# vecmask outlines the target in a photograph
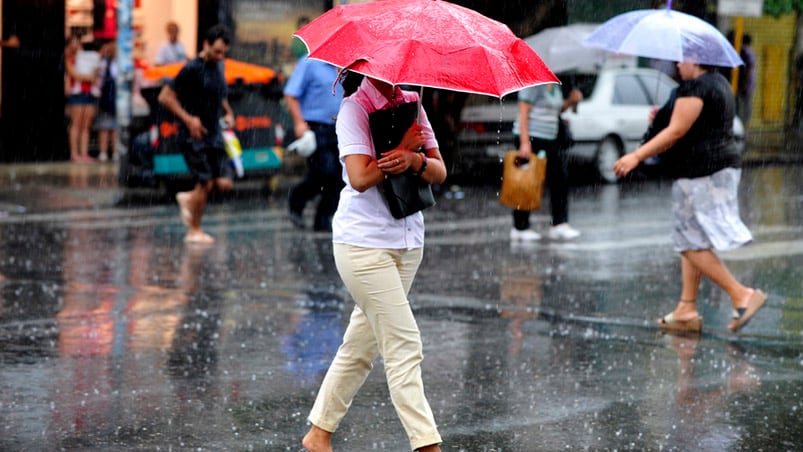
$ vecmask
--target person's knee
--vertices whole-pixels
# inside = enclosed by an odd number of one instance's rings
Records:
[[[420,364],[423,360],[423,347],[419,335],[415,334],[396,335],[392,341],[386,341],[383,356],[384,361],[390,366],[402,370],[407,370]]]
[[[233,189],[234,185],[233,180],[224,178],[220,178],[215,181],[215,185],[218,191],[229,191]]]
[[[208,196],[209,194],[216,186],[215,181],[211,180],[206,181],[202,180],[197,183],[197,184],[194,190],[196,193],[196,195],[204,196]]]

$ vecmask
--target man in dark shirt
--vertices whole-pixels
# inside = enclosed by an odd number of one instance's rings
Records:
[[[172,82],[165,85],[159,95],[159,101],[179,119],[180,124],[178,140],[187,165],[197,184],[191,191],[178,193],[176,197],[181,213],[182,220],[189,229],[184,242],[213,243],[215,239],[201,230],[201,218],[211,191],[215,189],[223,191],[233,189],[233,171],[224,147],[219,121],[221,116],[228,127],[234,125],[234,115],[227,99],[227,85],[223,72],[222,63],[230,45],[230,33],[224,26],[216,25],[208,30],[199,56],[186,64]]]

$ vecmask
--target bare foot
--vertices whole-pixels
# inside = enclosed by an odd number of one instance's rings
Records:
[[[417,449],[417,452],[441,452],[441,448],[438,444],[435,444],[427,446]]]
[[[201,231],[191,231],[186,235],[184,239],[185,243],[196,244],[212,244],[216,241],[213,237]]]
[[[326,431],[314,425],[313,425],[302,440],[303,447],[309,452],[332,452],[331,439],[331,432]]]

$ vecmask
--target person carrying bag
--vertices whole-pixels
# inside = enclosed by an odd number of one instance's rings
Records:
[[[562,124],[561,113],[567,109],[576,106],[582,99],[582,94],[578,89],[571,90],[568,98],[564,98],[559,86],[552,84],[527,87],[518,93],[518,114],[513,126],[514,144],[517,148],[516,155],[524,161],[529,161],[531,166],[537,160],[534,156],[542,150],[549,161],[549,166],[544,165],[546,182],[550,189],[550,206],[552,217],[552,226],[546,233],[551,240],[572,240],[581,234],[568,223],[568,165],[565,149],[561,149],[560,129]],[[516,204],[513,208],[513,227],[510,232],[510,239],[514,242],[539,240],[542,235],[530,228],[530,207]],[[569,132],[567,128],[564,132],[565,138],[561,141],[569,141]],[[517,174],[511,170],[507,175],[508,181]],[[530,183],[538,183],[536,177],[529,177]],[[540,165],[536,165],[532,170],[537,170]],[[540,207],[540,194],[537,206]],[[529,169],[526,165],[521,169]]]

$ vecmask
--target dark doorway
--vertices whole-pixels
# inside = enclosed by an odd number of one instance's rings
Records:
[[[198,0],[198,33],[197,40],[199,52],[202,48],[207,30],[213,26],[219,24],[225,25],[230,29],[232,36],[236,36],[235,29],[236,25],[233,20],[232,12],[233,0]]]
[[[63,65],[65,10],[64,0],[3,0],[3,39],[13,34],[19,37],[20,48],[4,48],[2,55],[2,107],[0,111],[0,160],[4,162],[63,160],[69,157],[66,141]]]

